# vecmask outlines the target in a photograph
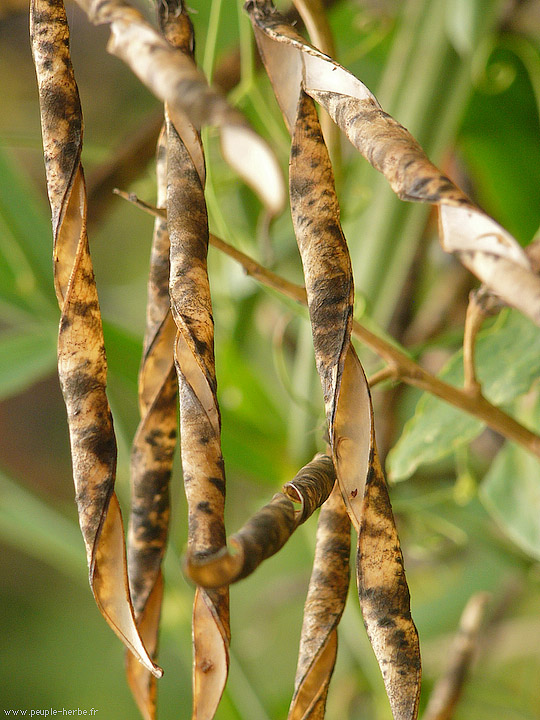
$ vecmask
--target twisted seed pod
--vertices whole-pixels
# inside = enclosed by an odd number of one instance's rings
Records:
[[[68,415],[74,479],[80,524],[86,547],[90,584],[98,607],[113,630],[151,673],[159,677],[162,672],[153,662],[144,646],[136,626],[128,586],[123,526],[119,505],[114,490],[116,463],[116,443],[105,389],[107,369],[100,312],[86,230],[86,192],[80,157],[82,145],[82,117],[78,93],[69,53],[69,30],[62,0],[33,0],[31,7],[31,40],[38,81],[48,193],[52,211],[54,247],[54,282],[61,313],[58,347],[59,375]]]
[[[531,318],[536,324],[540,324],[540,278],[535,272],[530,259],[514,238],[508,232],[476,206],[455,184],[431,163],[418,143],[404,127],[381,108],[376,98],[364,84],[332,59],[306,42],[296,30],[289,25],[275,9],[270,0],[249,0],[246,6],[252,20],[259,49],[274,85],[277,97],[289,127],[293,127],[296,104],[294,89],[300,87],[321,105],[353,144],[375,168],[384,175],[395,193],[403,200],[431,203],[438,207],[440,241],[444,250],[453,254],[498,297]]]
[[[248,576],[266,559],[278,552],[284,545],[298,526],[304,522],[319,507],[327,500],[335,481],[335,471],[332,461],[327,455],[317,454],[314,459],[300,470],[293,480],[285,484],[283,489],[285,493],[276,493],[270,502],[252,516],[239,531],[229,538],[228,543],[232,552],[225,547],[213,554],[197,558],[193,552],[188,551],[184,563],[185,570],[189,577],[200,586],[211,588],[222,587],[238,581]],[[302,503],[301,511],[295,511],[293,501]]]
[[[169,284],[172,313],[176,327],[175,362],[178,377],[180,406],[181,451],[185,490],[188,504],[188,547],[197,557],[212,554],[225,545],[224,511],[225,491],[225,477],[221,446],[221,424],[216,392],[212,306],[207,272],[208,224],[203,188],[204,182],[204,159],[198,133],[183,112],[171,115],[167,105],[167,218],[170,240],[170,277]],[[193,636],[194,658],[193,681],[193,720],[209,720],[214,717],[227,679],[229,659],[228,650],[230,639],[228,589],[207,590],[196,588],[193,612]],[[191,28],[182,3],[174,1],[167,4],[168,12],[160,16],[166,36],[187,56],[192,50]]]
[[[151,252],[147,307],[147,320],[143,354],[139,376],[139,402],[141,418],[133,443],[131,458],[131,514],[128,535],[128,571],[132,598],[139,630],[144,637],[147,648],[155,658],[157,651],[157,638],[163,588],[161,565],[167,542],[169,518],[169,485],[176,442],[177,410],[177,387],[173,353],[175,329],[171,314],[168,288],[169,270],[169,240],[166,222],[163,218],[156,218]],[[125,661],[128,681],[144,717],[151,720],[156,716],[156,681],[143,667],[128,656]],[[156,165],[157,170],[158,206],[164,205],[166,200],[166,138],[163,129],[158,142]]]
[[[281,172],[275,156],[266,142],[254,132],[242,115],[228,104],[221,94],[209,86],[203,74],[197,67],[190,53],[178,52],[178,47],[170,42],[152,27],[141,12],[124,0],[76,0],[95,25],[106,24],[110,26],[111,34],[108,50],[122,59],[152,92],[169,106],[170,116],[185,115],[196,130],[207,124],[215,126],[219,129],[222,151],[225,159],[256,192],[271,214],[279,213],[284,203],[284,190]],[[179,18],[184,12],[183,3],[178,0],[168,0],[164,11],[160,10],[162,17]]]
[[[403,568],[403,562],[384,478],[380,475],[375,440],[371,400],[365,375],[350,341],[353,307],[353,277],[347,246],[341,228],[332,170],[313,101],[307,93],[320,86],[370,101],[374,98],[365,86],[326,56],[310,46],[275,10],[269,0],[250,0],[246,6],[252,20],[259,49],[292,137],[289,180],[292,218],[303,265],[317,367],[322,385],[332,456],[342,495],[351,521],[359,533],[357,576],[360,602],[369,636],[382,672],[395,720],[413,720],[417,717],[420,683],[420,660],[418,636],[410,615],[408,591]],[[377,478],[376,491],[367,481],[372,475]],[[378,541],[369,542],[361,534],[368,533]],[[385,624],[389,608],[395,616]]]
[[[349,583],[350,523],[345,506],[342,500],[337,482],[328,500],[322,505],[318,523],[316,547],[312,574],[305,604],[294,693],[287,720],[314,720],[324,718],[327,693],[337,654],[337,628],[346,603]]]

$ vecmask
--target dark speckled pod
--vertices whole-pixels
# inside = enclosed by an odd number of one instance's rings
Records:
[[[91,587],[100,610],[111,627],[148,670],[158,676],[162,673],[153,663],[144,646],[136,626],[128,587],[122,518],[114,489],[116,462],[116,444],[111,415],[105,390],[107,369],[99,306],[86,232],[86,193],[80,158],[82,143],[82,115],[69,53],[69,32],[62,0],[33,0],[31,7],[31,36],[38,81],[47,182],[53,222],[55,288],[61,311],[58,350],[59,375],[68,415],[75,487],[80,524],[86,547]]]
[[[175,326],[171,316],[168,285],[169,277],[169,240],[166,221],[158,217],[155,221],[151,255],[148,288],[146,329],[143,353],[139,375],[139,402],[141,418],[133,443],[131,458],[131,513],[128,534],[128,571],[132,599],[140,632],[144,636],[148,650],[156,656],[163,583],[161,576],[161,565],[167,542],[169,518],[169,488],[177,431],[177,387],[174,359]],[[156,716],[156,680],[138,663],[133,662],[129,656],[125,659],[129,684],[144,717],[150,720]],[[165,206],[167,178],[166,137],[163,130],[158,141],[156,163],[159,206]]]
[[[249,0],[246,7],[253,24],[258,46],[289,128],[293,125],[296,101],[295,89],[299,86],[322,106],[351,142],[377,170],[385,176],[395,193],[403,200],[431,203],[438,206],[440,243],[446,252],[452,253],[496,295],[531,318],[536,324],[540,325],[540,279],[520,245],[507,231],[481,210],[448,178],[431,163],[420,146],[404,127],[381,108],[376,98],[364,84],[332,59],[312,46],[277,13],[270,0]],[[280,71],[286,64],[287,73]]]
[[[170,275],[169,284],[172,313],[176,327],[175,360],[179,384],[181,451],[185,491],[188,503],[188,547],[195,556],[202,557],[213,554],[226,544],[224,521],[225,483],[224,464],[221,451],[221,424],[216,392],[212,306],[207,271],[208,225],[204,195],[204,161],[198,133],[185,116],[177,114],[167,117],[167,219],[170,242]],[[193,720],[209,720],[214,716],[226,682],[228,671],[228,649],[230,637],[228,588],[209,590],[198,588],[195,596],[193,618],[194,667],[193,676]],[[182,20],[183,6],[176,1],[169,4],[169,13],[161,17],[167,36],[179,43],[184,52],[190,53],[193,45],[189,38],[190,25]],[[174,16],[179,23],[174,33],[170,24]]]
[[[184,563],[185,571],[194,582],[208,588],[222,587],[238,581],[248,576],[265,560],[279,551],[288,540],[296,528],[308,518],[328,497],[335,482],[335,472],[332,461],[327,455],[317,454],[314,459],[300,470],[292,481],[283,486],[284,493],[276,493],[271,501],[251,517],[239,531],[229,538],[228,544],[232,549],[231,553],[225,547],[213,555],[198,557],[192,552],[188,551]],[[302,509],[296,512],[292,500],[302,503]]]
[[[314,563],[305,605],[294,693],[287,720],[315,720],[324,717],[326,698],[337,652],[337,628],[346,603],[349,584],[350,522],[337,484],[321,510],[318,523]]]
[[[292,219],[303,264],[316,361],[323,390],[331,449],[341,492],[351,521],[360,535],[357,569],[360,601],[368,633],[382,672],[395,720],[413,720],[417,717],[420,682],[420,659],[417,633],[410,615],[409,598],[401,554],[385,482],[381,474],[376,493],[367,481],[379,467],[376,450],[371,400],[365,375],[350,341],[353,304],[353,279],[346,241],[342,234],[330,160],[323,140],[313,100],[308,94],[319,83],[346,96],[358,95],[378,107],[371,93],[357,80],[329,58],[307,44],[279,15],[268,0],[252,0],[246,7],[251,16],[259,48],[292,136],[289,179]],[[324,699],[333,661],[316,675],[319,688],[307,686],[303,693],[311,698],[312,706],[304,706],[301,699],[291,709],[292,717],[323,717]],[[389,607],[396,611],[394,621],[400,633],[384,621]],[[372,582],[372,604],[363,590],[368,577]],[[378,538],[371,543],[362,535],[368,531]]]
[[[178,0],[164,2],[166,9],[162,10],[160,19],[164,26],[165,37],[154,29],[141,12],[124,0],[76,0],[95,24],[109,24],[111,32],[108,50],[122,59],[152,92],[169,106],[170,117],[185,115],[197,130],[208,124],[219,128],[223,157],[256,192],[271,214],[279,213],[285,202],[282,176],[277,160],[267,143],[253,131],[241,113],[229,105],[224,97],[209,85],[191,56],[191,49],[179,48],[178,41],[185,33],[177,19],[183,16],[183,4]]]

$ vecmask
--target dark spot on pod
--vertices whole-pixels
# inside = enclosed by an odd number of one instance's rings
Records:
[[[208,477],[208,481],[218,490],[221,495],[225,496],[226,483],[224,477],[213,477]]]
[[[378,523],[374,523],[369,520],[363,519],[360,526],[360,535],[365,537],[380,538],[381,540],[385,539],[389,540],[390,537],[385,529],[380,527]]]
[[[377,476],[375,469],[371,463],[370,462],[369,468],[366,479],[366,488],[370,485],[376,480]]]
[[[389,644],[398,651],[395,654],[395,664],[403,668],[408,667],[416,670],[420,670],[420,659],[414,649],[414,645],[412,648],[407,636],[404,631],[400,629],[396,629],[391,635],[389,639]]]
[[[86,317],[90,315],[97,310],[99,310],[99,305],[97,300],[92,300],[87,302],[81,301],[76,301],[71,303],[70,307],[74,314],[80,317]]]
[[[85,397],[89,394],[98,391],[104,391],[104,386],[101,380],[90,374],[80,371],[76,371],[63,378],[63,390],[66,398],[75,398],[80,399]]]
[[[385,615],[377,619],[377,625],[380,627],[396,627],[396,624],[394,620],[390,617]]]
[[[197,504],[197,509],[202,512],[206,514],[211,515],[213,514],[213,511],[208,501],[202,501]]]
[[[95,455],[103,464],[112,465],[116,460],[116,445],[114,436],[109,430],[109,428],[105,428],[101,425],[93,424],[79,431],[77,439],[79,444],[82,449]]]
[[[402,591],[402,598],[395,596],[394,592],[390,593],[385,587],[364,587],[361,582],[359,585],[359,596],[361,601],[369,604],[377,614],[382,616],[403,617],[410,616],[409,603],[409,596],[405,586]]]
[[[195,337],[193,339],[196,350],[199,355],[204,356],[211,351],[211,349],[206,341]]]
[[[144,439],[147,444],[154,447],[161,445],[161,439],[163,435],[162,431],[158,428],[154,428],[146,435]]]
[[[210,521],[208,526],[209,530],[211,546],[210,551],[211,553],[216,552],[226,544],[226,536],[224,526],[222,519],[215,518]]]
[[[59,334],[63,333],[71,327],[72,323],[72,319],[68,316],[64,314],[61,318],[59,328]]]
[[[334,556],[334,560],[337,556],[345,562],[348,563],[349,559],[350,549],[350,543],[346,540],[334,539],[336,538],[327,540],[324,544],[325,555],[330,555]]]
[[[383,486],[380,476],[374,484],[379,487],[377,492],[370,492],[368,501],[371,509],[380,517],[384,517],[389,519],[393,518],[392,510],[387,492],[385,486]]]

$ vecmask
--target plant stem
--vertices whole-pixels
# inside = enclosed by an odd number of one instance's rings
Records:
[[[434,395],[463,411],[479,419],[501,435],[517,443],[536,456],[540,458],[540,436],[528,429],[502,410],[489,402],[482,394],[455,387],[445,382],[428,372],[394,344],[376,334],[357,321],[353,320],[352,335],[362,342],[388,363],[396,379]],[[307,307],[307,298],[305,288],[289,281],[261,265],[255,260],[211,233],[209,239],[210,244],[242,265],[246,273],[266,286]],[[116,191],[120,195],[124,197],[151,214],[165,216],[165,211],[151,206],[138,200],[135,196]]]
[[[481,394],[472,395],[464,389],[457,388],[441,380],[425,370],[407,355],[395,346],[377,335],[355,320],[352,329],[353,336],[362,341],[388,363],[393,370],[396,378],[410,385],[431,393],[452,405],[476,417],[497,432],[522,446],[540,459],[540,437],[526,428],[506,413],[492,404]],[[304,305],[308,305],[305,288],[290,282],[262,266],[254,260],[231,246],[220,238],[211,234],[209,243],[242,264],[247,274],[269,287]]]

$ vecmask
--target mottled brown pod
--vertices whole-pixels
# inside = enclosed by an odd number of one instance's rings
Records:
[[[59,375],[68,415],[74,479],[80,524],[86,547],[90,584],[100,611],[115,632],[151,673],[159,677],[162,672],[153,662],[144,646],[136,626],[128,585],[123,526],[120,510],[114,490],[116,463],[116,443],[105,389],[107,369],[99,306],[86,230],[86,192],[80,157],[82,145],[82,117],[77,88],[69,55],[69,32],[62,0],[33,0],[31,7],[31,30],[32,46],[38,81],[47,182],[53,224],[55,288],[61,312],[58,352]]]
[[[180,126],[176,128],[167,107],[167,147],[168,169],[167,192],[167,221],[170,240],[170,272],[169,287],[172,312],[176,328],[175,361],[179,384],[181,452],[185,491],[188,503],[188,548],[197,557],[213,554],[225,545],[224,511],[225,491],[225,475],[221,447],[221,424],[216,392],[212,306],[207,271],[208,225],[203,188],[204,180],[203,154],[198,134],[183,113],[174,116]],[[193,720],[212,720],[226,684],[229,663],[228,650],[230,638],[228,588],[209,590],[198,588],[195,595],[193,615]],[[177,35],[177,40],[189,53],[192,43],[186,43],[185,22]],[[166,33],[171,37],[170,27],[165,26]]]
[[[284,493],[276,493],[271,501],[249,519],[243,527],[228,540],[231,552],[225,546],[216,553],[197,558],[193,552],[188,551],[184,564],[185,570],[189,577],[199,585],[208,588],[215,588],[225,586],[247,577],[266,559],[278,552],[288,540],[296,528],[327,500],[335,481],[335,472],[332,461],[327,455],[317,454],[314,459],[300,470],[293,480],[283,486]],[[302,508],[299,512],[295,510],[293,501],[301,503]]]
[[[337,628],[346,603],[349,584],[350,522],[337,483],[332,493],[322,507],[319,517],[314,563],[304,610],[304,614],[294,692],[287,720],[315,720],[324,717],[327,693],[337,654]]]
[[[367,89],[342,68],[306,43],[276,12],[270,2],[255,0],[246,6],[251,16],[259,48],[292,136],[290,163],[290,194],[293,223],[303,264],[317,366],[323,390],[331,449],[342,496],[351,520],[359,534],[357,569],[360,602],[369,636],[380,666],[395,720],[411,720],[417,717],[420,682],[420,658],[417,632],[410,616],[409,597],[400,550],[384,477],[375,492],[367,481],[378,468],[371,403],[367,381],[350,340],[353,308],[353,279],[347,245],[341,229],[331,166],[312,98],[307,94],[317,82],[348,95],[360,93],[366,101],[375,101]],[[369,544],[363,534],[374,535],[374,528],[380,531],[375,546]],[[372,604],[363,590],[367,583],[377,597]],[[396,614],[385,624],[389,609]]]
[[[175,327],[171,314],[168,288],[169,274],[169,240],[166,221],[162,218],[156,218],[154,227],[148,287],[146,332],[139,376],[139,402],[141,418],[133,443],[131,458],[131,513],[128,534],[128,570],[132,599],[139,629],[155,658],[163,588],[161,565],[167,542],[169,518],[169,488],[177,431],[177,385],[174,364],[174,349]],[[127,656],[126,661],[128,681],[144,717],[150,720],[156,716],[155,679]],[[156,165],[157,169],[158,205],[164,205],[166,200],[166,138],[163,130],[158,141]]]
[[[516,240],[503,228],[472,203],[470,199],[430,162],[420,146],[405,128],[381,108],[376,98],[364,84],[336,62],[313,47],[277,13],[270,0],[250,0],[245,6],[252,20],[259,49],[275,90],[278,101],[290,128],[295,114],[295,89],[300,86],[324,108],[353,144],[375,168],[384,174],[396,194],[404,200],[432,203],[439,208],[439,233],[442,247],[447,252],[452,253],[496,295],[531,318],[536,324],[540,324],[540,281],[527,255]],[[287,72],[280,71],[286,64]]]
[[[111,34],[108,50],[122,59],[157,98],[168,104],[170,116],[185,115],[197,130],[208,124],[219,127],[223,156],[231,166],[255,191],[271,214],[279,213],[284,203],[284,189],[282,175],[275,156],[266,142],[253,131],[241,114],[230,106],[221,94],[209,86],[202,72],[198,69],[189,52],[181,51],[154,29],[139,11],[124,0],[76,0],[94,24],[106,24],[110,26]],[[182,15],[183,2],[166,2],[170,16]]]

